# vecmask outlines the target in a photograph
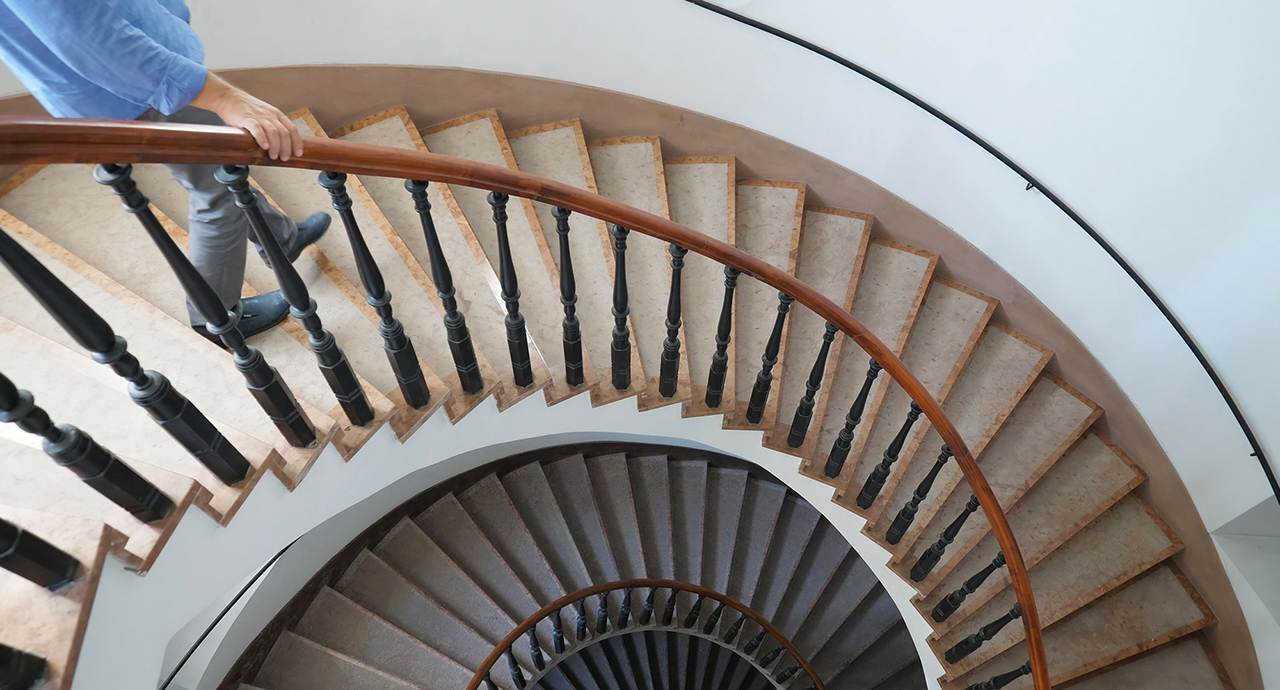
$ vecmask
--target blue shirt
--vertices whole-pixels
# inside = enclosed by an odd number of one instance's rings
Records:
[[[51,115],[58,117],[132,119],[152,108],[169,115],[190,103],[202,89],[207,75],[202,43],[189,25],[190,13],[183,0],[0,0],[0,57]]]

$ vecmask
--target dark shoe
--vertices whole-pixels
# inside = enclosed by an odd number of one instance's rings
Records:
[[[322,212],[313,214],[303,221],[297,224],[297,232],[292,247],[288,249],[287,256],[290,262],[295,261],[305,248],[313,244],[321,238],[327,230],[331,222],[330,215]]]
[[[246,338],[263,332],[283,321],[289,315],[289,306],[279,290],[242,299],[238,307],[241,311],[242,315],[238,325],[240,331]],[[215,344],[225,348],[220,337],[212,333],[203,325],[191,326],[198,333]]]

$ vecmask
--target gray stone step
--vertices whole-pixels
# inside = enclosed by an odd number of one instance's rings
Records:
[[[845,558],[858,558],[842,535],[825,520],[820,519],[808,544],[796,565],[794,574],[783,598],[770,620],[788,638],[794,637]]]
[[[869,690],[876,687],[912,665],[917,664],[914,644],[904,624],[899,623],[885,634],[863,654],[853,660],[834,678],[826,681],[826,685],[833,690]],[[926,686],[922,684],[914,687],[922,688]]]
[[[674,555],[674,577],[685,582],[701,583],[704,526],[707,495],[708,471],[706,462],[692,461],[673,461],[669,465],[671,524],[671,533]]]
[[[543,467],[546,477],[581,557],[585,563],[592,582],[609,582],[622,579],[613,558],[609,543],[593,491],[592,481],[583,458],[579,455],[551,462]]]
[[[746,471],[712,467],[707,470],[707,499],[705,504],[701,579],[696,583],[723,593],[729,585],[730,574],[748,477]]]
[[[587,459],[585,462],[591,486],[591,494],[599,511],[601,522],[608,540],[608,546],[619,575],[623,579],[644,577],[646,568],[642,542],[630,478],[627,458],[620,453]]]
[[[788,494],[782,504],[767,555],[758,576],[758,580],[750,607],[773,622],[795,575],[801,573],[800,562],[808,550],[810,541],[821,518],[820,513],[798,496]]]
[[[892,599],[882,587],[877,587],[846,619],[817,654],[810,657],[811,662],[820,675],[825,678],[835,677],[842,669],[865,653],[884,635],[893,627],[902,625],[901,615]],[[899,657],[900,662],[907,662],[907,657]],[[910,658],[915,658],[914,650]]]
[[[876,686],[874,690],[923,690],[928,687],[921,664],[917,661],[907,666]]]
[[[543,551],[535,541],[527,525],[499,480],[493,475],[488,475],[458,495],[458,499],[489,542],[539,603],[544,605],[564,595],[566,591],[549,564]]]
[[[733,559],[728,588],[720,591],[741,602],[752,602],[769,549],[775,535],[775,531],[787,492],[786,486],[752,477],[748,480],[743,500],[742,514],[739,521],[738,534],[732,554]]]
[[[576,544],[542,466],[536,463],[531,463],[515,470],[501,478],[501,483],[557,578],[567,591],[576,591],[592,584],[592,577]]]
[[[290,631],[283,631],[253,681],[264,690],[415,690],[416,686],[310,641]]]
[[[830,638],[836,630],[873,589],[880,584],[863,561],[851,552],[837,570],[798,632],[791,637],[793,643],[806,658],[812,658]]]
[[[671,579],[676,577],[669,480],[668,461],[665,455],[631,458],[629,462],[629,474],[645,564],[646,577]]]

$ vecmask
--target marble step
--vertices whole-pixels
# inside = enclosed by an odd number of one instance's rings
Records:
[[[874,690],[919,690],[927,686],[922,667],[919,661],[915,661],[878,684],[874,686]]]
[[[422,687],[408,682],[286,630],[280,636],[255,677],[254,683],[266,690],[415,690]]]
[[[712,467],[707,472],[705,513],[703,521],[702,552],[702,571],[697,584],[724,593],[729,586],[737,538],[739,533],[748,480],[747,472],[740,470]]]
[[[806,619],[812,612],[825,588],[831,585],[838,569],[847,558],[858,559],[850,545],[838,531],[826,520],[819,520],[799,560],[795,563],[794,571],[785,594],[770,618],[771,622],[788,638],[794,637]]]
[[[688,348],[682,348],[677,395],[665,399],[658,392],[658,379],[663,342],[666,336],[665,320],[670,278],[668,244],[633,231],[627,238],[626,260],[631,330],[638,348],[633,351],[631,388],[641,393],[638,403],[641,409],[649,409],[690,399]],[[660,143],[657,137],[628,137],[589,142],[588,151],[600,195],[668,219],[671,214]],[[681,332],[681,343],[690,342],[688,336]]]
[[[535,540],[527,525],[499,480],[493,475],[487,475],[477,483],[458,495],[458,500],[489,542],[522,583],[534,596],[537,601],[545,604],[566,594],[565,588],[550,566],[543,551]]]
[[[733,157],[688,157],[665,159],[664,164],[672,220],[722,242],[734,245],[736,233],[736,163]],[[706,405],[706,385],[713,354],[716,349],[715,340],[724,291],[724,265],[690,251],[685,257],[681,280],[682,298],[681,316],[685,337],[681,346],[688,354],[690,397],[684,408],[685,415],[698,416],[717,413]],[[734,400],[733,389],[734,378],[731,371],[726,377],[723,400]],[[727,351],[731,367],[734,360],[734,344],[731,340]]]
[[[1208,626],[1216,620],[1182,573],[1170,563],[1165,563],[1122,587],[1112,591],[1066,618],[1044,629],[1043,635],[1051,683],[1057,686]],[[944,690],[957,690],[1001,672],[1014,669],[1026,661],[1027,652],[1023,641],[963,675],[945,677],[941,685]],[[1023,676],[1006,687],[1017,690],[1031,687],[1030,676]]]
[[[1073,686],[1077,690],[1230,690],[1233,686],[1213,649],[1203,635],[1197,634],[1158,648],[1152,652],[1139,655],[1124,663],[1116,665]]]
[[[944,401],[984,331],[997,303],[995,299],[943,278],[934,278],[900,358],[937,400]],[[856,438],[840,477],[843,487],[837,490],[834,500],[839,504],[864,516],[868,513],[857,505],[856,499],[865,481],[877,464],[908,416],[911,401],[902,388],[882,373],[886,380],[878,389],[874,401],[869,401],[863,428]],[[922,433],[922,425],[917,421],[906,440],[905,452]]]
[[[875,654],[871,650],[882,637],[891,633],[894,627],[904,627],[900,613],[892,599],[882,587],[876,587],[833,633],[827,643],[814,655],[810,656],[811,663],[823,678],[833,678],[846,667],[864,654]],[[900,662],[908,656],[899,654],[895,658]],[[910,657],[915,658],[914,650]]]
[[[590,586],[594,580],[575,541],[566,518],[560,508],[543,467],[535,462],[516,469],[501,478],[501,482],[516,510],[520,515],[555,575],[566,591],[575,591]]]
[[[958,378],[947,394],[944,409],[975,457],[980,457],[1017,405],[1030,390],[1053,355],[1052,351],[1027,337],[1000,324],[991,324],[978,342]],[[883,488],[867,514],[869,522],[864,532],[881,540],[900,509],[911,497],[917,486],[933,466],[944,444],[937,431],[927,419],[920,419],[921,430],[912,446],[906,447]],[[961,474],[956,463],[949,461],[935,482],[942,487],[953,477]]]
[[[874,218],[868,215],[826,207],[808,207],[804,213],[804,229],[796,271],[796,277],[851,313],[860,276],[865,265]],[[791,322],[786,348],[788,360],[787,374],[775,388],[775,395],[779,395],[779,412],[774,430],[766,436],[765,445],[778,451],[799,454],[800,449],[789,446],[788,438],[797,407],[805,394],[810,373],[824,340],[826,321],[804,306],[795,304],[788,318]],[[848,338],[838,332],[831,344],[826,367],[815,401],[828,396],[835,378],[836,366]],[[810,420],[810,431],[816,435],[818,431]]]
[[[750,603],[751,608],[770,620],[775,618],[796,576],[805,574],[801,569],[801,561],[806,555],[811,544],[815,547],[821,547],[824,543],[811,541],[819,524],[825,522],[818,511],[795,495],[787,495],[779,510],[773,536],[758,576],[754,593]]]
[[[585,387],[571,388],[565,383],[561,322],[563,317],[558,288],[559,278],[532,202],[521,198],[510,198],[506,208],[508,216],[507,226],[513,263],[518,277],[520,313],[524,316],[534,372],[534,381],[529,390],[545,387],[547,402],[558,402],[581,392]],[[490,110],[441,123],[419,130],[422,140],[430,151],[513,169],[517,166],[505,133],[495,111]],[[492,208],[486,199],[489,191],[453,184],[451,188],[461,213],[489,268],[490,275],[497,276],[500,270],[497,233]]]
[[[334,651],[356,659],[372,668],[429,690],[445,690],[466,686],[473,673],[461,665],[330,588],[322,589],[294,629],[298,635]]]
[[[787,486],[752,477],[748,479],[743,497],[742,508],[738,526],[738,533],[731,552],[732,564],[727,588],[719,590],[741,603],[753,601],[757,587],[763,578],[762,573],[769,550],[777,534],[776,530],[787,492]]]
[[[190,329],[96,269],[11,216],[0,211],[0,226],[110,325],[145,366],[162,372],[209,417],[217,419],[271,446],[281,458],[281,479],[292,489],[335,435],[335,422],[297,393],[299,403],[317,431],[318,441],[311,448],[295,448],[289,445],[247,390],[243,375],[236,369],[230,357]],[[0,316],[86,357],[90,356],[8,272],[0,273]],[[288,337],[283,343],[291,352],[299,345]],[[313,365],[307,374],[320,375]]]
[[[619,567],[615,561],[597,502],[600,498],[595,495],[591,478],[584,459],[579,455],[551,462],[543,467],[549,485],[567,525],[578,553],[585,563],[592,583],[616,581],[622,579]]]
[[[901,354],[929,287],[938,259],[938,255],[895,242],[876,238],[869,242],[851,313],[853,317],[895,352]],[[830,365],[835,376],[830,385],[824,384],[826,392],[818,401],[806,440],[799,450],[802,457],[801,473],[832,485],[842,485],[839,478],[826,478],[824,466],[833,444],[844,426],[846,416],[865,380],[870,360],[864,351],[842,336],[839,341],[844,343],[838,357],[831,357]],[[853,438],[855,442],[867,434],[874,409],[867,408],[863,413]],[[888,376],[879,375],[873,383],[868,396],[868,402],[876,400]]]
[[[735,408],[725,419],[725,428],[772,430],[779,405],[779,384],[786,362],[787,335],[791,326],[790,315],[785,322],[777,363],[772,369],[773,383],[761,423],[750,424],[746,418],[747,409],[757,377],[762,368],[762,359],[780,307],[778,291],[754,278],[742,275],[736,288],[733,339],[735,343]],[[795,274],[801,240],[805,190],[804,183],[766,180],[739,180],[736,189],[736,224],[735,241],[737,248],[788,273]]]
[[[919,668],[913,642],[904,624],[899,623],[882,636],[865,652],[852,661],[835,677],[827,681],[826,685],[834,690],[869,690],[879,687],[903,672]],[[912,680],[920,680],[919,684],[905,687],[924,688],[923,678],[917,676]]]
[[[851,551],[835,571],[810,612],[791,639],[796,648],[807,658],[812,659],[829,640],[836,631],[880,584],[860,557]]]
[[[674,555],[674,578],[682,581],[694,583],[701,581],[705,516],[708,482],[708,468],[706,462],[694,461],[671,461],[668,465],[670,488],[671,535]]]
[[[608,542],[608,547],[620,577],[626,579],[646,577],[645,553],[635,505],[635,501],[629,476],[629,460],[622,453],[589,458],[585,462],[591,485],[591,494],[594,498]]]
[[[677,529],[673,521],[668,460],[665,455],[629,458],[628,467],[636,517],[640,532],[641,550],[643,555],[646,577],[672,579],[676,577],[675,555],[673,548],[673,532]],[[682,524],[678,529],[685,530],[686,526]]]

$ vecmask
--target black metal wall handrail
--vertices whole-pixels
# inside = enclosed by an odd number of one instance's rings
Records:
[[[832,61],[866,78],[899,96],[941,121],[997,159],[1026,181],[1028,190],[1035,188],[1080,227],[1136,284],[1162,314],[1193,354],[1224,400],[1252,449],[1251,455],[1258,460],[1276,498],[1280,503],[1280,485],[1260,443],[1239,405],[1210,360],[1172,310],[1141,275],[1114,246],[1069,205],[1037,178],[991,143],[937,108],[888,79],[852,61],[804,39],[767,24],[703,0],[685,0],[692,4],[777,37]]]

